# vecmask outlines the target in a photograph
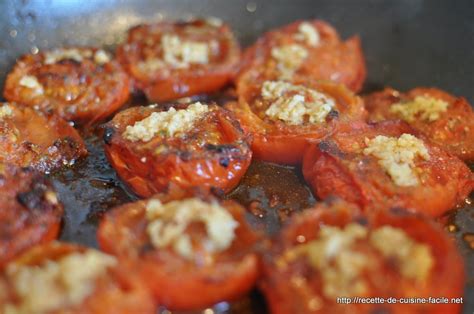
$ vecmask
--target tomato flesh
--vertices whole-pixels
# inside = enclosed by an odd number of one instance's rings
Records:
[[[141,283],[136,275],[136,270],[130,268],[126,261],[119,261],[116,265],[108,267],[104,276],[95,279],[92,288],[93,292],[88,295],[78,304],[72,304],[64,305],[47,313],[94,313],[98,314],[110,312],[123,314],[128,313],[156,313],[156,305],[153,300],[146,287]],[[72,244],[57,242],[53,242],[46,244],[37,246],[29,250],[11,262],[8,267],[12,269],[17,269],[21,267],[32,267],[36,266],[40,267],[67,257],[72,254],[81,254],[93,250],[88,248]],[[0,310],[7,303],[15,304],[20,301],[20,296],[16,295],[13,287],[16,285],[12,278],[4,273],[0,275],[0,286],[10,292],[5,296],[0,293]],[[64,303],[70,302],[70,296],[66,295],[67,291],[58,290],[53,293],[64,293]],[[75,283],[69,283],[70,286]]]
[[[459,298],[463,296],[464,272],[462,259],[453,242],[436,223],[422,216],[410,214],[402,210],[391,211],[377,210],[363,216],[356,207],[344,202],[333,200],[324,204],[320,204],[298,215],[293,216],[274,243],[273,250],[264,257],[264,275],[260,285],[272,313],[375,313],[379,312],[400,313],[458,313],[462,306],[456,303],[442,304],[401,304],[411,298]],[[314,266],[307,255],[295,253],[314,241],[322,241],[320,230],[327,227],[346,228],[351,224],[366,228],[369,236],[381,228],[395,228],[402,231],[416,243],[425,246],[432,258],[427,275],[421,282],[404,276],[399,263],[386,258],[380,251],[375,250],[368,238],[357,240],[349,252],[342,242],[332,243],[343,253],[353,252],[352,258],[347,257],[346,262],[352,262],[351,266],[338,271],[333,264],[329,264],[326,274],[336,269],[336,273],[330,273],[336,278],[348,278],[357,267],[357,259],[364,258],[371,266],[360,273],[348,287],[357,291],[354,287],[362,282],[366,286],[359,295],[352,295],[350,291],[346,295],[340,290],[334,291],[341,296],[334,296],[327,286],[333,284],[340,285],[343,279],[333,282]],[[368,298],[384,298],[385,304],[356,303],[353,297]],[[338,297],[353,300],[352,303],[337,302]],[[395,304],[386,303],[389,298],[400,300]]]
[[[301,64],[295,68],[293,73],[287,78],[290,82],[294,79],[309,78],[319,80],[328,80],[344,85],[353,91],[358,91],[362,88],[366,75],[365,62],[359,37],[355,36],[346,41],[342,41],[334,28],[327,23],[319,20],[311,20],[307,21],[298,21],[271,31],[262,36],[256,43],[244,52],[242,64],[236,83],[238,92],[257,81],[272,80],[278,79],[281,75],[278,63],[274,56],[274,48],[292,45],[298,45],[306,50],[306,56]],[[302,24],[314,28],[319,35],[319,42],[315,45],[310,45],[299,39],[299,30]],[[289,60],[298,56],[288,56]]]
[[[461,97],[456,97],[444,91],[434,88],[415,88],[404,94],[390,88],[385,89],[385,90],[368,95],[364,99],[365,104],[370,114],[369,118],[374,121],[378,121],[388,119],[400,119],[399,115],[391,111],[392,105],[409,101],[413,101],[414,98],[421,96],[444,101],[448,104],[446,111],[439,113],[439,117],[432,121],[423,118],[418,114],[408,123],[414,128],[448,152],[466,161],[474,161],[474,127],[474,112],[467,100]]]
[[[458,158],[449,154],[416,132],[405,123],[398,121],[386,121],[381,123],[352,125],[352,130],[341,131],[321,143],[310,146],[306,152],[303,162],[303,173],[306,180],[318,196],[323,199],[331,195],[337,195],[348,201],[356,203],[363,208],[368,209],[372,207],[383,206],[387,208],[402,207],[416,212],[420,212],[436,217],[453,208],[467,197],[473,188],[473,176],[469,168]],[[398,137],[403,134],[411,134],[422,140],[429,154],[429,160],[414,160],[414,166],[420,178],[421,182],[413,186],[401,186],[396,184],[379,162],[377,158],[371,155],[366,155],[362,152],[366,146],[366,139],[372,139],[377,136]]]
[[[154,112],[160,112],[166,109],[157,107],[137,107],[126,110],[115,116],[113,120],[106,125],[104,137],[106,143],[105,150],[107,157],[122,179],[140,196],[147,197],[164,190],[171,184],[185,188],[196,186],[221,189],[226,193],[236,186],[250,164],[251,158],[251,153],[248,142],[250,138],[244,134],[236,120],[230,112],[215,105],[209,105],[210,111],[200,120],[195,122],[193,128],[180,135],[170,136],[155,135],[149,142],[139,141],[132,142],[123,136],[127,127],[150,116]],[[180,110],[185,110],[186,106],[173,105]]]
[[[76,130],[64,120],[54,114],[47,113],[43,113],[32,108],[14,103],[4,103],[0,107],[11,111],[9,115],[4,116],[0,121],[0,162],[12,163],[22,167],[31,167],[43,172],[48,172],[66,165],[71,165],[81,158],[88,154],[84,142]]]
[[[230,29],[227,25],[220,23],[215,24],[205,20],[195,20],[187,22],[164,22],[147,25],[140,25],[129,30],[127,42],[118,48],[117,53],[118,58],[134,80],[136,88],[143,91],[149,101],[163,102],[198,94],[214,92],[229,83],[235,74],[236,68],[240,59],[240,47]],[[198,51],[202,51],[203,55],[198,55]],[[191,54],[195,52],[195,58]]]
[[[89,125],[106,118],[121,107],[128,99],[130,92],[130,85],[128,76],[117,62],[111,59],[105,51],[92,48],[69,47],[40,53],[35,55],[26,55],[19,59],[13,70],[7,77],[4,92],[4,96],[7,100],[24,104],[47,112],[52,111],[67,120],[72,120],[82,124]]]
[[[58,236],[63,212],[63,206],[58,200],[50,182],[40,174],[28,168],[19,168],[13,165],[0,163],[0,268],[2,268],[8,261],[29,248],[37,244],[51,241]]]
[[[146,232],[147,220],[145,216],[147,201],[143,200],[118,207],[106,214],[98,229],[98,238],[100,246],[105,251],[118,256],[131,257],[134,261],[136,268],[142,270],[142,278],[150,287],[159,303],[170,309],[184,310],[201,309],[221,301],[230,301],[242,296],[252,288],[259,274],[258,260],[256,255],[253,251],[253,247],[258,237],[250,228],[245,221],[243,207],[232,201],[224,201],[219,204],[230,212],[239,225],[235,231],[235,237],[230,247],[220,252],[207,253],[209,258],[202,257],[189,260],[182,257],[170,248],[155,248]],[[190,192],[172,190],[167,194],[160,194],[153,197],[165,204],[170,201],[183,200],[191,196]],[[198,242],[202,241],[202,228],[198,226],[188,228],[185,232]],[[217,200],[202,192],[196,196],[207,202],[214,202]]]
[[[322,122],[312,123],[306,121],[300,124],[289,124],[285,121],[270,118],[265,113],[273,102],[262,98],[262,86],[270,81],[247,86],[240,93],[238,103],[228,103],[227,108],[234,112],[245,131],[253,136],[252,148],[255,158],[271,162],[286,164],[300,164],[308,142],[317,142],[338,129],[340,125],[355,121],[365,121],[366,113],[361,99],[347,89],[343,85],[320,81],[303,79],[294,81],[291,85],[304,87],[320,93],[334,100],[335,105]],[[286,83],[282,81],[272,81],[279,83]]]

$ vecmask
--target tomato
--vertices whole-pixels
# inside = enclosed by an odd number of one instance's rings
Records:
[[[183,187],[199,186],[222,189],[226,192],[236,186],[250,164],[251,158],[251,153],[248,142],[249,137],[244,134],[236,120],[230,112],[218,106],[196,103],[189,105],[175,105],[167,108],[154,106],[130,108],[116,115],[113,120],[106,125],[104,135],[106,156],[121,178],[140,196],[147,197],[166,189],[170,183]],[[132,128],[139,134],[143,131],[149,138],[130,137],[127,132]],[[195,120],[189,118],[194,114]],[[172,135],[170,130],[175,131]],[[154,118],[159,119],[153,122]]]
[[[187,22],[164,22],[148,25],[139,25],[129,30],[127,42],[118,48],[117,53],[118,58],[135,81],[135,86],[144,92],[147,98],[151,101],[163,102],[201,93],[207,93],[215,91],[227,84],[234,76],[240,57],[240,47],[229,27],[216,18],[206,20],[194,20]]]
[[[465,98],[457,97],[436,88],[415,88],[404,94],[390,88],[387,88],[382,91],[368,95],[364,99],[367,108],[370,113],[370,120],[377,121],[388,119],[403,119],[407,122],[414,128],[447,151],[466,161],[470,161],[474,160],[474,112],[471,106]],[[420,99],[420,97],[428,100],[427,107],[416,108],[417,110],[411,110],[404,114],[399,109],[415,108],[416,105],[415,99]],[[437,106],[445,106],[442,111],[432,110]],[[435,103],[431,102],[435,99]]]
[[[447,298],[449,303],[452,298],[463,297],[464,279],[464,269],[462,259],[453,242],[436,223],[422,216],[408,213],[399,209],[392,211],[379,210],[371,212],[368,216],[362,216],[354,206],[337,200],[329,204],[319,204],[315,207],[292,217],[275,242],[272,250],[263,258],[264,274],[260,286],[267,300],[271,313],[393,313],[459,313],[462,304],[436,304],[432,303],[402,304],[416,298]],[[384,304],[365,303],[357,302],[357,298],[371,298],[372,302],[383,298]],[[388,298],[395,298],[397,303],[387,303]]]
[[[98,236],[100,247],[108,253],[133,259],[135,263],[135,268],[141,270],[143,279],[150,287],[159,303],[170,309],[186,310],[203,308],[224,300],[228,301],[238,298],[250,290],[254,284],[259,273],[257,257],[252,249],[259,236],[250,229],[244,218],[245,210],[234,201],[218,201],[210,195],[201,191],[187,192],[172,189],[168,194],[159,194],[148,200],[143,200],[121,206],[107,212],[99,227]],[[174,240],[157,247],[150,234],[150,225],[160,223],[161,231],[157,233],[159,241]],[[157,202],[164,210],[162,216],[153,221],[148,219],[153,202]],[[234,220],[231,223],[208,211],[210,206],[217,206]],[[186,213],[192,212],[196,213],[196,208],[191,206],[195,201],[201,206],[201,220],[192,217],[188,220],[184,220]],[[189,243],[188,255],[183,255],[180,248],[187,245],[178,246],[178,241],[183,240],[183,236],[188,237]],[[233,232],[234,237],[218,250],[210,250],[217,247],[216,238],[229,240],[229,235]],[[221,229],[232,224],[235,230]],[[213,225],[204,222],[206,215]],[[171,229],[183,226],[174,234]],[[180,225],[183,221],[188,221],[185,226]]]
[[[44,113],[27,106],[11,103],[0,103],[0,162],[12,163],[22,167],[26,167],[30,166],[42,172],[47,172],[65,165],[72,165],[79,159],[88,154],[84,142],[76,130],[65,121],[56,115],[49,113]]]
[[[337,195],[348,201],[353,202],[366,209],[375,206],[400,207],[434,216],[438,216],[455,206],[466,198],[474,187],[473,175],[469,169],[462,161],[446,152],[416,132],[405,123],[398,121],[386,121],[378,123],[365,125],[359,124],[352,125],[352,130],[346,130],[339,132],[321,143],[310,146],[305,154],[303,162],[303,173],[306,180],[312,187],[314,192],[323,199],[330,195]],[[404,145],[408,146],[408,151],[400,148],[398,152],[393,153],[390,149],[390,142],[380,153],[386,155],[382,157],[369,152],[372,148],[368,146],[367,141],[377,141],[378,136],[395,139],[400,147]],[[418,153],[409,150],[419,145],[423,146]],[[409,140],[412,134],[414,142],[409,144],[400,142]],[[402,159],[408,158],[413,154],[412,161]]]
[[[297,164],[301,162],[308,140],[319,140],[335,131],[340,123],[345,123],[366,119],[366,113],[361,99],[348,90],[342,85],[324,81],[318,81],[302,79],[290,83],[282,81],[266,81],[241,88],[238,103],[230,103],[227,107],[235,113],[245,131],[253,135],[254,139],[252,147],[255,158],[267,161],[286,164]],[[307,107],[305,114],[298,113],[297,105]],[[317,117],[315,121],[309,120],[313,111]],[[302,101],[295,105],[296,97],[304,97]],[[273,107],[277,107],[276,114],[269,114]],[[318,117],[322,109],[326,110],[321,118]],[[297,117],[302,117],[301,121],[293,121]],[[332,101],[332,107],[324,107]]]
[[[103,50],[92,48],[69,47],[52,50],[33,55],[26,55],[20,58],[7,78],[5,83],[4,96],[7,100],[22,103],[46,111],[54,111],[66,120],[73,120],[80,123],[91,124],[104,119],[122,106],[128,98],[130,93],[130,85],[128,77],[119,64],[115,61]]]
[[[253,84],[258,81],[284,79],[290,81],[299,78],[310,78],[320,80],[329,80],[345,85],[353,91],[358,91],[362,88],[366,75],[366,67],[359,37],[355,36],[344,42],[340,38],[336,30],[328,23],[318,20],[310,20],[308,21],[298,21],[271,31],[262,36],[255,44],[247,49],[244,53],[240,72],[236,80],[237,90],[240,94],[240,89]]]
[[[107,255],[98,251],[76,245],[56,242],[34,247],[10,263],[0,277],[0,285],[3,289],[0,293],[0,308],[3,313],[7,309],[24,313],[91,313],[156,313],[156,306],[146,287],[140,282],[135,274],[135,270],[129,268],[126,262],[118,261],[115,257]],[[28,288],[22,288],[27,283]]]
[[[43,176],[29,168],[19,168],[13,165],[0,163],[0,268],[2,268],[9,260],[35,244],[49,242],[57,237],[60,229],[60,225],[63,212],[63,207],[58,200],[51,184]]]

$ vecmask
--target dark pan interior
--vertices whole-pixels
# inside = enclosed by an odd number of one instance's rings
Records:
[[[16,59],[21,54],[64,45],[101,45],[112,49],[122,37],[127,28],[138,23],[163,19],[184,19],[191,16],[214,16],[222,18],[232,26],[243,45],[249,45],[265,30],[300,19],[320,18],[334,24],[344,38],[358,33],[362,39],[368,67],[368,77],[365,87],[365,92],[388,86],[403,90],[418,86],[435,86],[465,97],[474,104],[474,1],[399,0],[395,1],[366,1],[336,0],[318,1],[304,0],[282,1],[167,0],[108,1],[104,0],[12,1],[0,1],[0,85]],[[87,135],[87,142],[91,153],[89,158],[72,169],[54,175],[55,184],[66,207],[66,216],[61,239],[96,247],[95,232],[101,213],[113,206],[134,198],[117,179],[102,153],[101,142],[95,135]],[[258,201],[260,206],[255,211],[252,221],[267,227],[270,233],[274,232],[292,211],[299,210],[315,201],[302,182],[298,169],[254,162],[243,183],[230,196],[246,203]],[[446,217],[446,229],[453,234],[465,259],[467,274],[463,313],[474,313],[474,242],[467,242],[468,235],[474,236],[474,208],[467,205]],[[253,293],[251,297],[231,305],[221,304],[215,308],[216,312],[260,313],[264,311],[261,298]],[[273,206],[272,201],[276,196],[282,205]]]

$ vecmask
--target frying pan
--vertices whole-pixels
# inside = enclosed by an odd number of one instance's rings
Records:
[[[185,19],[192,16],[218,16],[231,25],[243,45],[249,45],[264,31],[299,19],[320,18],[333,24],[344,39],[353,34],[361,35],[368,68],[368,76],[364,91],[368,92],[388,85],[404,91],[416,86],[435,86],[465,97],[474,104],[474,1],[399,0],[395,1],[307,0],[278,1],[170,0],[148,0],[126,1],[114,0],[10,1],[0,1],[0,85],[16,59],[22,54],[64,45],[98,45],[113,49],[129,27],[139,23],[167,19]],[[95,232],[100,214],[113,206],[135,198],[117,178],[103,156],[100,139],[89,134],[86,139],[90,153],[89,158],[73,168],[51,176],[65,206],[66,214],[61,239],[96,247]],[[271,208],[268,201],[274,191],[286,190],[288,182],[297,182],[289,189],[295,194],[286,196],[289,209],[298,210],[315,201],[302,182],[298,169],[253,163],[250,175],[259,173],[263,179],[262,186],[246,186],[245,181],[231,196],[246,203],[258,198],[265,212],[260,217],[250,217],[256,223],[263,223],[271,233],[278,229],[282,215],[275,213],[279,209]],[[467,205],[446,216],[448,230],[452,233],[465,259],[467,279],[463,313],[474,313],[474,243],[470,244],[465,240],[466,235],[474,233],[474,208]],[[232,305],[220,304],[213,309],[217,312],[241,312],[258,313],[264,311],[261,298],[253,293],[251,298]],[[276,175],[286,176],[288,180],[271,180]]]

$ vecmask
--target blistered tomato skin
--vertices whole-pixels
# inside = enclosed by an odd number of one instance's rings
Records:
[[[414,313],[460,313],[461,304],[408,303],[411,298],[459,298],[463,296],[464,282],[464,269],[462,259],[453,242],[437,224],[421,215],[410,214],[400,209],[392,211],[376,210],[363,216],[355,206],[344,202],[332,200],[293,216],[273,243],[273,248],[263,256],[263,277],[259,285],[266,299],[271,313],[275,314],[298,313],[304,314],[335,313],[372,313],[385,312],[397,314]],[[400,247],[393,248],[395,236],[401,240],[398,244],[413,249],[414,254],[409,256],[399,255]],[[393,236],[384,241],[386,247],[373,246],[381,243],[372,241],[384,233]],[[414,279],[408,270],[412,267],[425,275],[421,278]],[[344,302],[353,297],[375,301],[371,302]],[[406,301],[393,304],[387,302],[388,298]],[[332,237],[324,238],[320,233],[333,232]],[[356,240],[343,236],[351,231],[359,231],[351,234]],[[377,298],[384,299],[385,303],[374,303]],[[329,255],[324,254],[331,250]]]
[[[300,47],[301,61],[292,67],[290,73],[283,75],[289,81],[300,78],[310,78],[318,80],[329,80],[343,85],[356,92],[362,88],[366,75],[365,61],[359,37],[355,36],[345,41],[341,40],[336,30],[326,22],[318,20],[310,20],[308,21],[298,21],[266,33],[253,45],[245,50],[239,73],[236,79],[237,90],[240,94],[241,88],[251,85],[256,81],[275,80],[282,76],[281,67],[275,57],[275,48],[296,45]],[[312,45],[301,30],[302,24],[306,29],[312,27],[317,34],[317,39]],[[292,51],[284,62],[293,62],[297,57],[298,52]]]
[[[113,60],[109,54],[101,49],[91,48],[68,47],[32,54],[26,55],[19,59],[13,69],[9,74],[5,83],[4,96],[7,100],[21,103],[47,112],[51,111],[66,119],[86,125],[91,125],[106,118],[121,107],[129,97],[130,91],[130,84],[128,76],[117,61]]]
[[[152,290],[158,303],[171,310],[193,310],[202,309],[222,301],[230,301],[235,300],[244,295],[253,287],[260,273],[258,258],[254,252],[255,244],[259,237],[245,221],[245,210],[234,201],[219,201],[208,194],[201,191],[186,191],[173,189],[164,194],[155,195],[152,199],[144,200],[120,206],[107,213],[99,226],[98,239],[100,247],[105,251],[117,256],[131,259],[134,266],[142,272],[142,279]],[[234,232],[235,236],[229,247],[222,251],[216,252],[206,252],[206,233],[202,223],[191,223],[181,235],[188,235],[192,240],[193,246],[197,247],[190,257],[186,258],[177,253],[173,247],[156,248],[153,244],[147,231],[150,223],[147,219],[147,203],[158,199],[163,205],[175,201],[183,201],[192,197],[210,204],[218,204],[229,212],[238,225]]]
[[[240,57],[240,47],[229,27],[217,19],[214,23],[207,20],[193,20],[188,22],[163,22],[154,24],[137,26],[129,30],[127,42],[118,48],[117,53],[118,58],[133,79],[135,87],[144,92],[148,100],[156,102],[168,101],[192,95],[214,92],[229,83],[236,73]]]
[[[361,99],[342,85],[326,81],[317,81],[305,79],[293,80],[292,85],[312,90],[329,98],[333,101],[334,105],[322,121],[313,123],[306,121],[300,124],[291,124],[281,120],[269,117],[266,113],[273,103],[285,97],[291,97],[295,94],[281,96],[271,101],[262,98],[262,85],[273,82],[287,84],[283,81],[267,81],[246,86],[240,90],[238,102],[229,103],[226,107],[234,113],[245,131],[253,136],[252,150],[255,158],[271,162],[283,164],[300,164],[305,150],[309,142],[317,142],[339,129],[341,125],[365,120],[367,115]],[[309,101],[307,96],[304,101]]]
[[[437,217],[465,200],[474,187],[473,175],[468,167],[462,161],[448,153],[428,140],[405,123],[400,121],[386,121],[381,123],[352,125],[350,129],[340,131],[322,142],[308,147],[303,160],[303,173],[306,181],[313,188],[313,192],[323,199],[331,195],[336,195],[346,200],[357,204],[368,211],[374,207],[381,207],[388,208],[399,207]],[[367,142],[379,136],[395,139],[401,138],[405,133],[407,138],[412,135],[417,139],[422,140],[426,152],[422,157],[416,157],[409,169],[411,174],[416,181],[405,185],[396,183],[396,179],[404,179],[396,176],[407,170],[402,164],[402,170],[394,170],[391,175],[378,157],[367,153]]]
[[[59,234],[61,220],[63,213],[63,206],[59,201],[50,182],[40,174],[29,168],[20,168],[13,165],[0,163],[0,224],[1,228],[0,237],[0,269],[13,258],[27,249],[35,245],[48,242],[54,240]]]
[[[88,154],[84,142],[76,130],[64,120],[55,114],[42,112],[30,107],[13,103],[0,103],[0,152],[0,162],[11,163],[21,167],[31,167],[42,172],[49,172],[64,166],[71,165]]]
[[[98,278],[93,278],[90,284],[80,286],[78,291],[77,283],[69,281],[53,291],[46,292],[45,296],[54,298],[54,306],[51,301],[41,302],[41,306],[52,308],[47,313],[63,313],[80,314],[85,313],[98,314],[111,312],[120,314],[133,313],[153,314],[157,312],[157,306],[145,285],[140,280],[135,269],[130,268],[126,260],[114,260]],[[21,312],[25,307],[25,301],[15,291],[20,284],[14,280],[22,280],[21,276],[12,276],[13,273],[25,267],[34,269],[37,273],[41,270],[51,268],[53,264],[59,261],[83,254],[93,253],[106,256],[109,261],[114,258],[92,249],[72,244],[53,241],[30,249],[9,263],[8,268],[0,276],[0,287],[7,289],[8,293],[0,295],[0,310],[4,311],[6,307],[19,307]],[[31,294],[37,297],[40,293],[38,289],[38,282],[31,282]],[[75,276],[70,272],[80,272],[80,269],[68,269],[64,267],[58,271],[68,272],[62,276]],[[88,279],[87,275],[77,275],[76,281]],[[72,296],[83,295],[82,300],[75,300]],[[22,294],[29,294],[23,290]],[[44,281],[39,285],[45,285]],[[32,305],[26,304],[27,308]]]
[[[251,138],[244,133],[232,113],[215,105],[208,105],[209,111],[188,130],[175,136],[169,136],[157,133],[148,141],[139,140],[133,141],[124,136],[127,127],[145,119],[155,112],[164,112],[172,107],[162,108],[156,106],[131,108],[116,115],[113,120],[106,125],[104,131],[105,151],[109,161],[122,179],[132,188],[134,192],[143,197],[148,197],[158,192],[164,191],[170,185],[177,185],[183,188],[199,186],[211,189],[215,188],[227,192],[234,188],[238,183],[250,164],[252,154],[249,143]],[[185,110],[187,105],[173,105],[172,109]]]
[[[393,89],[389,88],[367,95],[364,99],[365,104],[368,111],[370,120],[377,121],[389,119],[405,119],[414,128],[447,151],[465,161],[474,161],[474,112],[471,106],[464,97],[456,97],[440,89],[419,87],[411,90],[406,93],[402,93]],[[421,108],[426,110],[412,111],[412,115],[401,115],[400,112],[403,108],[413,106],[413,101],[421,96],[428,102],[437,102],[433,105],[428,103],[427,107]],[[427,110],[431,115],[427,115]],[[434,107],[438,104],[438,108]]]

